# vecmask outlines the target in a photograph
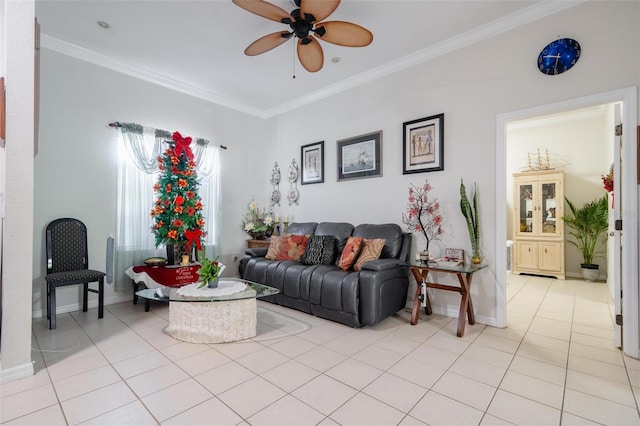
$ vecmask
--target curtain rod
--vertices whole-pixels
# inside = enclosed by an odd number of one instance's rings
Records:
[[[107,124],[109,125],[107,126],[114,128],[118,128],[122,127],[120,123],[121,122],[112,122]],[[227,146],[220,144],[219,143],[219,147],[224,150],[228,150]],[[173,132],[166,131],[166,132],[171,134]],[[164,131],[166,130],[158,129]]]

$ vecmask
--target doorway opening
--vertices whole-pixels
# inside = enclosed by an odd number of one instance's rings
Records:
[[[613,271],[607,271],[607,267],[618,271],[623,297],[622,308],[624,312],[623,349],[627,355],[638,358],[638,264],[629,260],[638,258],[638,207],[636,162],[637,154],[636,139],[637,111],[636,88],[630,88],[499,115],[497,122],[497,149],[496,226],[497,234],[496,273],[498,278],[497,293],[497,324],[502,327],[506,326],[506,301],[507,251],[513,256],[512,248],[506,244],[513,232],[513,197],[512,174],[528,168],[548,167],[568,170],[564,194],[578,205],[604,194],[603,190],[598,191],[600,176],[608,174],[611,163],[620,161],[620,188],[615,198],[620,204],[620,217],[628,219],[623,221],[624,231],[619,234],[622,263],[604,265],[603,279],[607,274],[613,276]],[[622,120],[626,129],[620,139],[621,151],[614,151],[615,139],[613,133],[615,104],[622,105]],[[573,246],[567,246],[565,262],[567,277],[577,277],[579,273],[579,258]]]

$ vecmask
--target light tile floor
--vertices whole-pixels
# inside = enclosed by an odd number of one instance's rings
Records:
[[[408,309],[374,327],[354,329],[260,301],[262,312],[275,311],[292,319],[293,326],[261,314],[258,338],[246,342],[214,345],[187,344],[165,335],[168,313],[166,305],[153,304],[151,312],[145,313],[141,304],[124,303],[107,306],[103,320],[97,320],[95,310],[58,315],[58,329],[48,331],[46,319],[33,320],[33,353],[36,375],[1,386],[1,424],[44,425],[157,425],[425,425],[547,425],[639,425],[640,361],[624,356],[613,344],[612,303],[605,284],[524,276],[508,276],[508,329],[467,325],[465,338],[455,338],[456,320],[438,315],[422,316],[416,327],[408,324]]]

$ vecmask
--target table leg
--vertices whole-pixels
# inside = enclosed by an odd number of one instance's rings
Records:
[[[132,280],[133,290],[133,304],[137,304],[138,302],[138,297],[136,293],[137,292],[139,288],[139,284],[136,282]]]
[[[472,274],[466,274],[467,290],[468,296],[469,294],[468,301],[467,312],[469,324],[473,325],[474,323],[475,325],[475,317],[474,310],[470,293],[470,289],[472,277]]]
[[[410,324],[413,325],[417,324],[419,317],[419,312],[421,301],[421,287],[422,287],[420,283],[417,283],[417,285],[416,292],[414,297],[412,311]]]
[[[473,307],[470,294],[470,286],[471,274],[466,274],[458,273],[457,275],[460,286],[461,300],[458,318],[457,333],[457,337],[462,337],[464,333],[467,316],[470,324],[473,325],[475,322],[473,311]]]
[[[424,269],[418,268],[410,268],[416,282],[416,286],[417,286],[415,295],[413,305],[411,320],[411,325],[417,324],[419,317],[419,311],[421,302],[425,301],[425,315],[432,315],[432,310],[429,298],[427,292],[422,293],[422,284],[427,282],[427,276],[429,271]]]

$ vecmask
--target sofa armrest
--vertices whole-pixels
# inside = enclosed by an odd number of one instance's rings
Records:
[[[245,254],[251,257],[265,257],[267,253],[268,249],[269,248],[249,248],[245,250]]]
[[[379,259],[368,261],[362,264],[362,270],[378,271],[382,271],[392,269],[398,267],[402,263],[400,260],[393,258],[389,258],[385,259]]]

